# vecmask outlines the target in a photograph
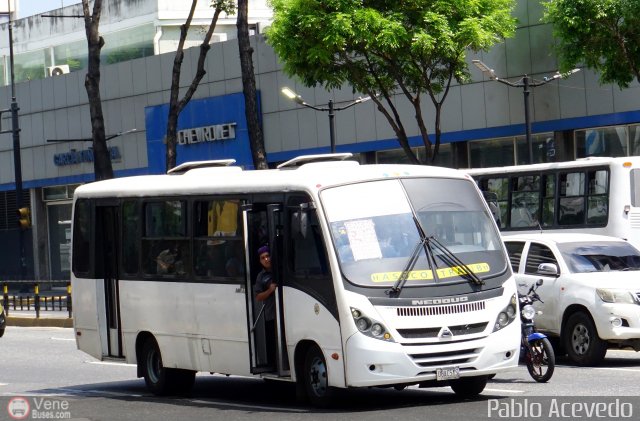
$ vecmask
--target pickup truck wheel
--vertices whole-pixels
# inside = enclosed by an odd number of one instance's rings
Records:
[[[607,346],[606,342],[599,338],[594,324],[589,315],[581,311],[570,316],[563,331],[564,343],[569,359],[580,366],[591,366],[599,364],[604,358],[607,350]]]

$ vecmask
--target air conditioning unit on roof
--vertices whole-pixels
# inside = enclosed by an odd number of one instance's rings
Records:
[[[69,73],[71,71],[70,70],[69,66],[65,64],[66,65],[60,65],[52,66],[47,68],[48,76],[50,77]]]

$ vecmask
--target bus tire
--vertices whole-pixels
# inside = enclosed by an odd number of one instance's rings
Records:
[[[172,394],[184,395],[189,393],[194,385],[196,372],[191,370],[164,368],[162,361],[162,356],[156,341],[152,337],[144,342],[139,364],[142,364],[142,372],[147,388],[154,394],[160,396],[164,396]]]
[[[569,359],[580,366],[591,366],[599,364],[604,359],[607,349],[607,343],[599,338],[597,331],[594,324],[589,315],[582,312],[578,312],[571,315],[568,319],[563,331],[564,343]]]
[[[139,362],[142,366],[142,372],[147,387],[153,394],[163,396],[169,394],[169,384],[167,376],[167,370],[164,368],[160,351],[156,341],[152,338],[145,340],[142,349],[142,353]]]
[[[311,346],[307,351],[304,364],[303,375],[301,376],[306,392],[307,397],[312,405],[319,407],[327,407],[331,402],[334,392],[333,388],[328,385],[328,377],[326,361],[323,354],[317,346]]]
[[[488,380],[487,376],[478,376],[474,377],[466,377],[451,381],[449,385],[454,390],[455,394],[463,398],[469,398],[474,397],[478,395],[483,391],[486,386]]]

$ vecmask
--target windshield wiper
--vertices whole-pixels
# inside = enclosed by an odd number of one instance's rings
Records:
[[[433,245],[443,253],[440,257],[446,264],[452,267],[456,266],[464,271],[464,273],[457,273],[462,277],[466,279],[476,285],[483,285],[486,283],[479,277],[460,259],[449,249],[433,236],[427,238],[428,244],[433,243]]]
[[[426,237],[418,241],[407,263],[397,280],[394,284],[386,293],[391,296],[392,295],[397,297],[405,284],[411,271],[414,267],[419,257],[420,248],[424,248],[425,244],[429,241]],[[428,261],[431,267],[431,260]]]

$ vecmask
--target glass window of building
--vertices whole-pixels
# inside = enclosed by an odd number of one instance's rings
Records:
[[[433,162],[428,162],[430,165],[446,167],[450,168],[454,168],[452,146],[449,142],[445,144],[440,144],[438,152]],[[426,153],[426,147],[418,147],[418,155],[419,159],[423,162],[427,162]],[[432,145],[432,154],[435,150],[435,147],[436,146]]]
[[[46,50],[38,50],[19,54],[16,54],[14,58],[14,70],[15,82],[42,79],[45,77],[46,68],[48,63],[46,61]]]
[[[471,168],[484,168],[489,167],[514,165],[515,161],[514,143],[514,139],[510,137],[509,138],[493,139],[488,139],[476,141],[471,141],[468,143],[469,147],[469,163]]]
[[[418,159],[422,162],[428,165],[441,166],[453,168],[453,157],[451,144],[440,144],[438,153],[433,162],[427,161],[426,152],[426,148],[422,147],[412,148]],[[409,164],[411,163],[405,153],[402,149],[391,149],[393,150],[380,151],[376,152],[376,162],[379,164]],[[432,144],[432,154],[434,150],[434,148]]]
[[[53,51],[54,63],[51,65],[68,65],[70,71],[75,71],[83,69],[87,67],[88,53],[87,44],[86,40],[69,43],[53,47]]]
[[[616,157],[627,156],[627,126],[617,126],[615,127],[607,127],[582,130],[575,130],[576,158],[582,158],[592,156],[597,156]]]
[[[410,160],[402,149],[394,149],[390,150],[378,151],[376,154],[376,162],[379,164],[411,164]],[[417,150],[413,148],[413,152],[417,154]]]
[[[556,151],[554,135],[551,131],[547,133],[532,134],[531,138],[532,142],[532,152],[533,156],[532,163],[539,163],[556,162]],[[516,142],[516,152],[518,165],[522,165],[529,164],[529,156],[528,147],[525,136],[518,136],[515,138]]]
[[[629,155],[634,156],[640,156],[640,125],[628,125],[629,149]]]
[[[155,34],[155,30],[153,24],[149,24],[133,28],[104,35],[105,44],[101,52],[101,59],[106,64],[111,64],[134,59],[154,55],[153,39]]]

